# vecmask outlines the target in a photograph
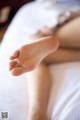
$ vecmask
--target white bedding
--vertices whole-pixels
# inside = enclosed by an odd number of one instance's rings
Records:
[[[52,12],[52,10],[44,9],[44,5],[40,5],[36,2],[33,2],[21,8],[15,17],[8,29],[4,37],[3,42],[1,45],[0,52],[0,97],[0,111],[8,111],[10,120],[29,120],[27,119],[28,111],[28,99],[27,92],[26,79],[25,74],[19,77],[13,77],[8,70],[9,57],[15,49],[16,49],[24,44],[28,41],[29,42],[26,38],[30,35],[34,33],[40,28],[44,25],[48,23],[51,18],[56,16],[59,13],[56,11]],[[52,115],[52,120],[80,120],[80,62],[76,62],[72,63],[68,63],[55,65],[52,65],[50,68],[53,78],[54,83],[52,92],[53,96],[53,101],[52,112],[51,117]]]

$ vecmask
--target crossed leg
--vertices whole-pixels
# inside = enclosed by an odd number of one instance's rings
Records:
[[[80,20],[80,17],[79,17],[75,19],[71,22],[67,24],[60,29],[56,32],[56,35],[59,40],[59,43],[55,36],[52,37],[52,36],[42,38],[38,41],[37,42],[33,42],[33,43],[22,46],[19,50],[15,51],[13,55],[10,58],[11,61],[12,59],[12,62],[10,62],[10,69],[13,75],[20,75],[24,73],[32,70],[47,56],[54,52],[58,47],[59,46],[61,48],[69,48],[71,53],[71,49],[78,49],[79,51],[80,47],[80,33],[79,35],[80,28],[79,24]],[[72,57],[74,61],[75,60],[77,59]],[[64,58],[62,61],[63,62],[65,62]],[[63,49],[64,51],[66,50],[64,49]],[[60,55],[59,53],[58,57]],[[60,59],[59,57],[58,59]],[[67,61],[67,58],[66,59]]]
[[[30,107],[29,112],[29,119],[32,120],[45,120],[49,119],[49,120],[51,119],[47,117],[47,108],[51,86],[52,81],[50,73],[48,69],[48,64],[58,63],[63,62],[76,61],[80,61],[80,43],[79,45],[80,41],[79,42],[80,35],[78,29],[80,28],[79,25],[79,24],[80,19],[80,18],[75,20],[75,22],[72,21],[71,24],[67,24],[66,28],[65,26],[63,27],[67,30],[63,31],[63,28],[57,32],[57,37],[60,38],[61,42],[60,40],[60,47],[56,52],[54,52],[57,48],[57,44],[55,44],[55,49],[50,49],[52,50],[48,49],[49,50],[50,50],[49,54],[47,54],[45,55],[45,59],[43,61],[42,63],[38,64],[36,68],[31,72],[29,73],[27,82],[28,82],[29,97],[30,104],[29,109]],[[15,67],[16,66],[12,65],[11,64],[14,64],[14,61],[11,62],[13,63],[10,63],[10,66],[12,71]],[[14,58],[19,57],[13,54],[11,57],[11,59],[14,60]],[[76,44],[74,44],[75,40],[76,42],[76,37],[78,38],[77,41],[78,43]],[[67,29],[68,31],[67,27],[68,28],[72,29],[72,31],[68,32]],[[64,41],[65,39],[66,34],[67,34],[66,41],[66,42]],[[41,56],[40,58],[41,62],[43,57],[44,58],[44,57]],[[72,35],[71,39],[67,36]],[[77,24],[77,22],[78,22],[78,23],[78,27],[74,25]],[[63,35],[62,33],[64,33],[64,37]],[[78,33],[78,34],[76,33],[77,31]],[[74,42],[73,42],[73,38],[74,40]],[[61,48],[62,45],[63,48]],[[73,27],[74,29],[71,28]],[[72,33],[74,32],[75,34]],[[47,51],[47,46],[46,49]],[[78,20],[79,20],[79,21],[76,21]],[[75,24],[73,24],[74,22]],[[76,28],[76,32],[75,30]],[[60,33],[61,31],[61,35]],[[71,41],[68,41],[69,40]],[[62,44],[63,43],[65,44]],[[42,47],[41,48],[42,50]],[[32,60],[33,62],[33,59]]]

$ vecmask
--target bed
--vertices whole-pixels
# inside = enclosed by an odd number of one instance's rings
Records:
[[[55,9],[53,13],[51,9],[50,10],[44,9],[47,5],[41,4],[37,2],[32,2],[27,5],[23,6],[18,12],[14,18],[12,22],[6,32],[4,36],[2,44],[0,46],[0,92],[0,112],[2,111],[6,112],[7,110],[9,113],[9,119],[12,120],[28,120],[28,95],[27,91],[26,78],[25,74],[21,76],[17,77],[13,77],[8,70],[9,57],[12,53],[15,50],[19,47],[26,43],[27,42],[25,41],[30,42],[27,38],[27,36],[28,36],[35,33],[36,31],[44,25],[49,23],[49,21],[53,16],[54,18],[58,15],[58,11]],[[50,99],[50,103],[53,102],[53,106],[52,106],[48,109],[52,109],[52,113],[50,112],[52,120],[80,120],[80,62],[70,62],[72,63],[67,63],[51,65],[50,68],[49,68],[53,77],[53,88],[51,94],[52,94],[52,98]],[[36,13],[37,15],[37,20],[36,17]],[[38,7],[38,11],[37,9]]]

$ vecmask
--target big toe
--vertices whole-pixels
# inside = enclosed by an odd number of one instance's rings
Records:
[[[17,67],[11,70],[11,74],[14,76],[18,76],[24,73],[24,71],[22,67]]]

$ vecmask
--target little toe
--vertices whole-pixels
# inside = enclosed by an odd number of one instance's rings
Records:
[[[10,60],[12,60],[16,59],[19,55],[19,50],[17,50],[10,56]]]

